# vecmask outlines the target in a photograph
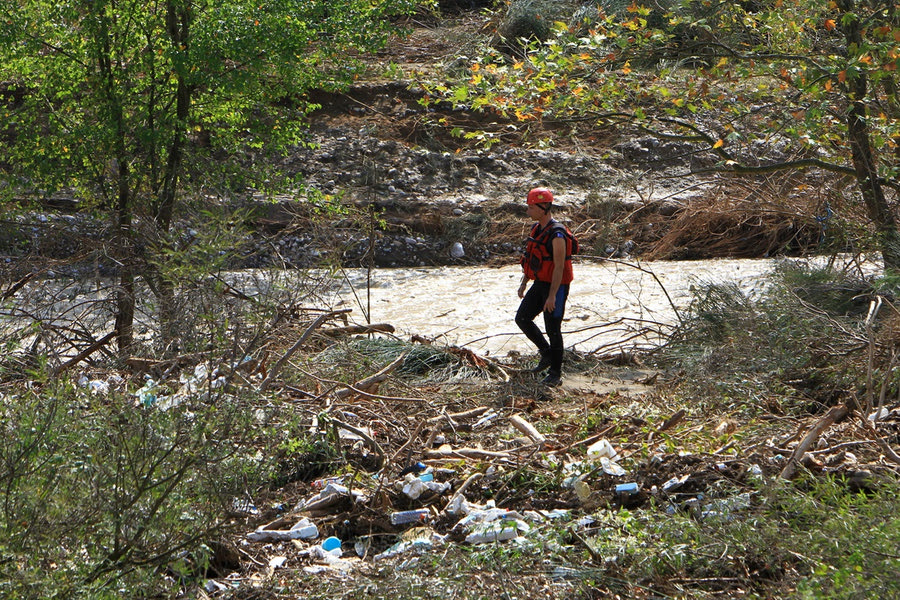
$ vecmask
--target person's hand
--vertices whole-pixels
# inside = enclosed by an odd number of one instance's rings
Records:
[[[552,313],[555,309],[555,295],[550,295],[545,302],[544,309],[547,312]]]
[[[518,296],[521,300],[524,296],[526,291],[527,284],[526,282],[522,282],[518,289]]]

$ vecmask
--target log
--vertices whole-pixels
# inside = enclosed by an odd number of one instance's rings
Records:
[[[529,437],[533,441],[540,446],[546,443],[546,438],[531,424],[519,415],[514,415],[509,418],[509,422],[517,429]]]
[[[783,479],[792,479],[796,474],[801,460],[808,450],[826,429],[849,414],[849,409],[846,403],[833,407],[815,424],[801,441],[795,449],[792,455],[783,469],[780,475]]]
[[[322,329],[320,333],[324,335],[332,336],[349,335],[371,333],[395,333],[395,328],[392,324],[382,323],[381,324],[361,325],[355,325]]]
[[[403,353],[377,373],[355,383],[351,387],[337,391],[335,395],[339,398],[345,398],[353,394],[355,390],[361,390],[365,392],[371,392],[375,386],[388,378],[389,374],[402,364],[408,353]]]

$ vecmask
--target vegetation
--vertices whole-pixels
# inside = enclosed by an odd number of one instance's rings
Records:
[[[503,45],[475,57],[466,73],[456,81],[422,81],[433,97],[502,116],[528,130],[534,123],[589,120],[599,127],[624,126],[639,128],[667,140],[681,140],[695,157],[691,168],[747,176],[759,176],[780,171],[814,170],[828,172],[836,186],[829,203],[842,207],[851,195],[862,200],[887,268],[900,269],[900,247],[896,222],[888,203],[898,189],[896,150],[898,142],[897,67],[899,30],[895,3],[874,0],[818,2],[795,0],[773,2],[685,1],[646,4],[607,2],[605,10],[572,23],[557,21],[553,33],[532,30],[512,54]],[[498,133],[458,130],[456,134],[495,144]],[[783,195],[803,194],[808,184],[788,181]],[[539,4],[513,2],[540,21]],[[855,193],[843,189],[843,179],[855,182]]]
[[[264,5],[256,2],[195,3],[173,0],[159,3],[79,2],[5,2],[0,5],[0,79],[4,84],[2,165],[4,202],[8,207],[15,197],[40,198],[62,189],[74,189],[87,207],[103,211],[109,224],[112,257],[120,264],[116,306],[116,332],[122,357],[128,356],[133,342],[135,277],[146,277],[158,298],[164,349],[178,345],[174,295],[177,275],[168,268],[166,258],[184,245],[172,229],[182,200],[212,196],[224,201],[246,189],[278,188],[301,195],[299,184],[276,178],[271,159],[303,140],[303,117],[314,106],[303,95],[311,89],[337,89],[348,84],[362,65],[353,56],[383,46],[394,27],[389,18],[415,9],[416,0],[291,2]]]
[[[257,587],[271,598],[366,593],[373,597],[481,598],[516,592],[522,597],[593,597],[611,594],[701,598],[723,593],[756,597],[847,598],[896,596],[897,478],[865,423],[866,406],[827,433],[798,478],[790,481],[778,475],[789,458],[781,447],[820,418],[821,407],[868,397],[896,397],[900,382],[889,366],[897,352],[891,317],[867,328],[868,311],[853,299],[878,288],[846,272],[786,265],[765,295],[754,299],[729,286],[697,285],[695,301],[676,337],[650,360],[664,375],[666,383],[639,403],[615,392],[599,398],[568,391],[528,417],[558,445],[576,444],[568,453],[540,452],[515,467],[492,461],[445,460],[450,483],[476,472],[482,478],[465,493],[471,503],[489,501],[513,510],[564,509],[557,519],[538,522],[520,540],[476,547],[459,543],[453,519],[432,524],[449,539],[429,553],[378,560],[349,579],[303,575],[299,567],[258,574]],[[448,349],[380,339],[336,341],[327,336],[310,338],[302,365],[285,367],[277,393],[260,392],[259,377],[234,368],[229,355],[235,339],[213,342],[207,361],[175,378],[112,385],[109,392],[37,370],[31,388],[9,382],[3,385],[4,443],[0,446],[2,597],[173,597],[238,571],[246,574],[293,547],[289,543],[244,546],[244,535],[315,492],[314,481],[334,476],[382,501],[340,508],[320,522],[320,533],[358,541],[376,555],[413,531],[386,525],[387,512],[418,506],[391,486],[403,459],[383,463],[372,450],[394,457],[412,442],[416,457],[426,455],[429,428],[415,422],[493,404],[492,398],[543,398],[530,376],[508,378],[480,358]],[[590,495],[577,499],[563,464],[584,458],[580,441],[606,436],[625,454],[620,463],[643,490],[629,503],[608,491],[621,480],[595,470],[581,471]],[[392,409],[331,392],[315,396],[304,391],[326,383],[358,380],[399,358],[398,373],[376,392]],[[504,427],[470,428],[458,417],[453,446],[481,443],[493,448]],[[348,422],[378,430],[376,447],[341,441],[330,424]],[[291,325],[287,322],[267,330],[267,348],[285,348]],[[583,355],[572,368],[597,375],[616,369]],[[424,392],[430,397],[404,417],[396,398]],[[686,417],[667,430],[662,423],[676,406]],[[897,433],[895,416],[876,425],[889,438]],[[246,565],[235,547],[252,551],[253,561]],[[444,499],[437,495],[424,504],[441,508]],[[495,405],[495,410],[522,414],[522,410]]]

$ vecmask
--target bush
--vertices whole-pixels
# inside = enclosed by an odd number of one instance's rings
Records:
[[[848,391],[865,385],[866,362],[864,321],[872,284],[831,268],[819,268],[786,262],[778,268],[767,288],[753,298],[734,284],[697,283],[694,288],[694,299],[676,336],[660,355],[662,362],[685,370],[685,382],[708,380],[711,375],[721,386],[731,382],[745,387],[760,385],[777,395],[789,389],[803,389],[801,396],[828,406]],[[890,360],[889,351],[884,350],[875,357],[876,372],[883,362]]]
[[[202,556],[224,528],[226,512],[260,467],[248,434],[254,433],[236,404],[217,397],[212,403],[180,407],[167,411],[137,407],[127,397],[97,397],[64,381],[38,391],[5,398],[0,410],[4,430],[0,444],[0,485],[4,491],[0,518],[0,596],[37,598],[68,597],[146,597],[162,591],[173,580],[159,577],[160,568],[179,578],[205,575]]]

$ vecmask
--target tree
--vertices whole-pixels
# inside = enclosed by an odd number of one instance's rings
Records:
[[[255,189],[274,184],[258,163],[251,168],[250,157],[275,154],[303,141],[303,118],[313,106],[303,97],[312,88],[337,89],[348,84],[361,68],[355,57],[384,45],[396,28],[391,18],[412,11],[420,0],[282,0],[278,2],[251,2],[247,0],[151,0],[143,3],[112,0],[26,1],[0,0],[0,79],[6,100],[0,133],[6,143],[0,145],[0,189],[7,197],[39,196],[61,189],[73,189],[87,209],[99,209],[114,226],[109,255],[119,265],[116,307],[116,327],[120,352],[127,355],[133,341],[135,276],[145,276],[159,299],[164,338],[172,335],[171,301],[176,282],[148,258],[164,256],[174,245],[170,235],[180,199],[205,188],[224,191],[236,181]]]
[[[556,33],[547,40],[527,43],[520,57],[509,58],[494,50],[472,64],[466,81],[454,86],[433,84],[428,87],[435,96],[499,113],[522,123],[550,119],[590,119],[599,124],[629,124],[668,138],[677,137],[693,144],[697,154],[710,154],[718,171],[752,175],[788,170],[819,169],[844,177],[852,177],[876,233],[886,270],[900,271],[900,236],[891,203],[900,191],[897,159],[900,154],[900,104],[897,97],[897,60],[900,55],[900,4],[887,0],[761,0],[741,2],[718,0],[682,0],[632,5],[614,14],[598,13],[596,20],[577,24],[557,24]],[[470,137],[484,136],[484,132],[469,132]]]

